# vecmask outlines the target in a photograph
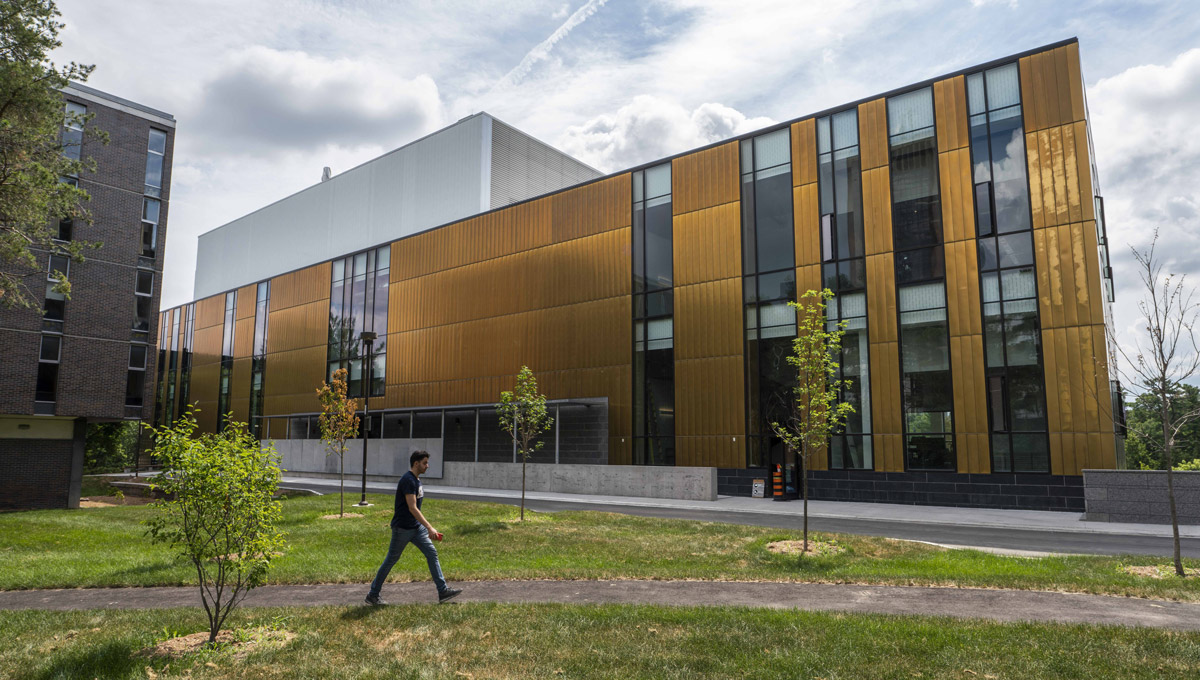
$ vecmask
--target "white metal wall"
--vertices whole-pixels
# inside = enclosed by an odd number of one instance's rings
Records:
[[[490,150],[484,146],[483,128],[490,120],[482,113],[462,121],[199,236],[194,299],[198,299],[485,211],[489,209],[488,190],[480,167],[489,165]]]

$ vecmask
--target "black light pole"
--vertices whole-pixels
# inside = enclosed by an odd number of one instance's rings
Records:
[[[369,399],[372,388],[372,372],[373,362],[372,353],[373,343],[377,337],[376,333],[369,331],[361,332],[361,338],[366,346],[366,377],[364,393],[364,426],[361,495],[361,501],[355,505],[361,507],[367,507],[371,505],[366,499],[367,454],[370,432],[369,407]]]

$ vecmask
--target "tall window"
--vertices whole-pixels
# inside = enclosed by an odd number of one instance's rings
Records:
[[[155,256],[157,241],[157,233],[160,216],[161,202],[155,198],[144,197],[143,202],[142,225],[142,255],[151,258]]]
[[[967,76],[981,287],[993,472],[1049,472],[1048,430],[1040,346],[1040,333],[1018,68],[1015,63]]]
[[[634,375],[633,379],[634,421],[634,440],[633,463],[646,465],[675,465],[674,416],[673,287],[673,243],[671,173],[670,162],[633,173],[633,249]]]
[[[377,248],[332,262],[332,271],[328,347],[327,379],[332,379],[333,372],[343,368],[348,370],[348,395],[357,398],[364,396],[365,348],[361,336],[364,331],[375,332],[378,338],[373,342],[370,396],[384,396],[385,386],[388,292],[390,268],[390,245]]]
[[[78,161],[81,157],[81,150],[85,118],[87,111],[86,106],[73,102],[68,101],[65,105],[65,111],[64,126],[62,134],[62,147],[63,155],[70,159]]]
[[[173,311],[170,338],[170,349],[166,382],[165,411],[165,422],[169,424],[173,422],[177,416],[176,403],[175,399],[177,386],[176,377],[179,357],[180,334],[183,308],[178,308]]]
[[[190,373],[192,365],[192,358],[195,324],[195,303],[184,306],[184,328],[181,340],[182,349],[181,353],[179,387],[180,394],[179,401],[179,411],[182,413],[190,403]]]
[[[62,336],[47,334],[42,334],[41,339],[35,395],[35,401],[50,406],[46,408],[35,408],[35,412],[44,413],[53,413],[53,405],[56,401],[57,391],[57,383],[61,353]]]
[[[54,289],[64,279],[69,277],[70,262],[69,258],[63,255],[51,255],[49,258],[42,328],[44,332],[62,333],[65,314],[66,299],[64,294]]]
[[[257,284],[254,335],[252,353],[250,398],[249,413],[251,430],[256,438],[260,438],[262,429],[261,422],[263,411],[263,388],[265,376],[265,369],[270,288],[270,281]]]
[[[787,303],[796,300],[793,207],[789,128],[785,128],[740,142],[743,265],[746,338],[745,342],[748,445],[748,466],[756,467],[785,462],[783,442],[771,431],[770,422],[783,422],[788,411],[793,381],[787,361],[796,332],[795,311]]]
[[[164,419],[165,409],[167,360],[169,349],[170,316],[172,312],[166,312],[165,319],[160,314],[160,320],[158,344],[157,373],[158,382],[155,387],[155,404],[154,423],[160,426],[165,425]]]
[[[145,171],[145,188],[144,193],[155,198],[161,198],[161,194],[165,153],[166,139],[166,132],[151,128],[149,132],[149,137]]]
[[[151,322],[153,296],[154,274],[152,270],[137,269],[135,273],[135,318],[132,325],[132,330],[143,338],[148,333]]]
[[[219,384],[218,405],[218,431],[223,430],[227,423],[230,407],[233,361],[234,331],[237,290],[225,293],[225,304],[222,351]]]
[[[857,109],[851,109],[816,120],[817,133],[823,270],[823,285],[836,293],[826,309],[830,330],[836,329],[841,321],[845,323],[838,377],[847,382],[840,396],[842,401],[852,404],[856,410],[847,419],[843,432],[832,436],[829,457],[830,469],[873,469],[869,380],[869,361],[866,306],[865,256],[860,157],[858,142]]]
[[[148,354],[148,346],[140,343],[131,343],[128,363],[127,386],[125,401],[125,405],[129,407],[141,407],[144,401],[145,379]]]
[[[887,102],[893,218],[893,236],[900,333],[900,358],[906,461],[909,470],[953,470],[956,462],[953,435],[953,397],[945,287],[945,274],[933,101],[930,87],[890,98]]]

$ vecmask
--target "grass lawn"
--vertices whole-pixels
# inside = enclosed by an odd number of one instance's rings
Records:
[[[427,498],[423,509],[446,538],[439,546],[444,570],[450,580],[509,579],[662,579],[746,580],[1016,588],[1115,594],[1200,602],[1200,579],[1153,579],[1122,573],[1122,566],[1166,564],[1167,558],[1141,556],[1109,557],[1074,556],[1037,559],[1006,557],[970,550],[947,550],[923,544],[870,537],[820,534],[845,548],[843,554],[803,559],[773,554],[765,546],[775,540],[800,538],[798,531],[592,512],[527,513],[525,523],[516,522],[517,508],[504,505]],[[0,514],[0,589],[170,585],[190,585],[196,576],[189,565],[173,561],[163,547],[151,545],[140,523],[154,511],[145,505],[77,510],[55,510]],[[319,517],[337,511],[337,495],[285,499],[282,529],[288,533],[289,551],[275,561],[268,580],[272,583],[368,583],[386,550],[393,496],[374,495],[363,519],[324,520]],[[415,549],[403,557],[392,573],[392,581],[429,580],[425,564]],[[1200,566],[1199,560],[1187,560],[1189,567]]]
[[[934,618],[831,614],[737,608],[682,608],[637,606],[516,605],[465,604],[395,606],[380,608],[253,609],[234,614],[233,626],[274,625],[297,635],[285,646],[255,651],[238,660],[229,651],[207,652],[170,662],[138,656],[139,651],[172,635],[206,630],[203,615],[196,610],[53,612],[0,612],[0,677],[11,678],[610,678],[921,678],[1017,679],[1044,678],[1196,678],[1200,672],[1200,634],[1110,627],[973,622]]]

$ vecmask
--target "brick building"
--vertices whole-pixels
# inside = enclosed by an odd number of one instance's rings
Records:
[[[64,127],[65,152],[95,159],[97,169],[70,179],[90,194],[91,225],[67,220],[55,226],[61,239],[102,243],[99,248],[86,251],[84,264],[72,263],[44,251],[37,254],[41,273],[26,279],[29,289],[45,299],[38,309],[12,310],[0,308],[0,487],[0,509],[78,507],[86,423],[151,418],[153,414],[154,358],[158,332],[158,309],[166,229],[175,120],[172,115],[76,83],[63,90],[66,111],[94,115],[88,124],[109,133],[109,145],[86,141],[81,129]],[[73,287],[69,301],[50,291],[52,271],[65,271]]]

